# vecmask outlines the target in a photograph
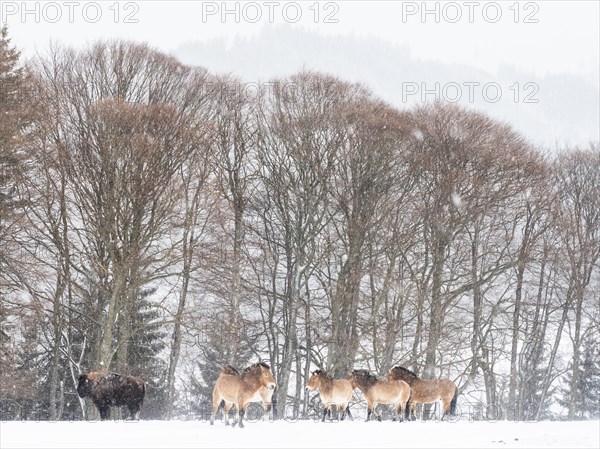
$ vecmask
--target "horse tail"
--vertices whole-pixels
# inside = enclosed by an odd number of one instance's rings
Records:
[[[457,400],[459,392],[457,387],[455,387],[455,393],[451,401],[450,405],[450,409],[449,413],[451,416],[455,416],[456,412]]]
[[[412,397],[413,396],[412,392],[412,388],[410,388],[410,392],[408,400],[406,401],[405,408],[405,418],[406,420],[410,420],[410,413]]]

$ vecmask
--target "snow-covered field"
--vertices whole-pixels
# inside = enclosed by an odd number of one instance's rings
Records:
[[[600,448],[600,421],[570,422],[464,422],[367,422],[356,420],[341,422],[322,422],[302,421],[298,422],[276,421],[247,422],[244,429],[225,427],[221,421],[212,426],[205,422],[197,421],[81,422],[0,422],[0,448],[168,448],[184,448],[279,447],[336,448],[371,447],[422,448],[596,448]]]

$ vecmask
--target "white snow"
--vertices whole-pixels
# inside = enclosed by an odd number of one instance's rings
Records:
[[[216,422],[214,426],[202,421],[149,421],[129,422],[125,421],[89,422],[0,422],[0,447],[4,449],[17,448],[218,448],[246,447],[281,448],[356,448],[369,447],[434,448],[600,448],[600,421],[566,422],[471,422],[464,420],[456,422],[364,422],[356,418],[354,421],[334,422],[298,421],[254,422],[248,421],[244,429],[227,427],[221,422]]]

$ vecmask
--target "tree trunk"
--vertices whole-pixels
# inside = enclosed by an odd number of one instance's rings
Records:
[[[172,419],[175,399],[175,375],[181,351],[182,325],[183,316],[185,309],[187,298],[191,273],[191,269],[193,254],[194,232],[193,228],[186,226],[183,238],[183,257],[182,286],[180,292],[178,306],[174,319],[174,327],[172,336],[167,377],[167,415],[168,419]]]
[[[291,372],[292,364],[295,358],[297,350],[297,308],[299,292],[299,281],[300,275],[295,268],[289,267],[286,281],[288,293],[285,308],[285,314],[287,318],[285,321],[284,345],[282,351],[281,363],[279,369],[277,398],[278,408],[278,418],[284,418],[286,411],[289,383]]]
[[[443,308],[441,288],[442,288],[442,280],[444,261],[444,254],[446,250],[446,244],[439,238],[434,248],[433,261],[431,304],[429,330],[429,334],[425,354],[425,365],[423,377],[427,379],[432,379],[436,378],[437,351],[443,322]]]
[[[512,334],[511,342],[510,365],[510,372],[507,411],[507,418],[510,420],[517,420],[521,419],[520,412],[517,408],[517,395],[516,397],[518,371],[517,362],[520,327],[520,320],[523,282],[525,267],[524,261],[520,261],[518,265],[517,273],[514,308],[513,311]]]
[[[99,349],[95,363],[97,369],[109,369],[114,353],[113,347],[114,330],[118,315],[120,302],[120,297],[124,292],[124,286],[125,282],[124,275],[115,270],[115,281],[109,298],[108,309],[108,313],[106,318],[101,324],[101,335]]]
[[[358,344],[357,316],[361,267],[361,259],[357,248],[353,248],[339,275],[337,290],[334,296],[332,311],[332,344],[329,349],[328,358],[329,370],[335,378],[346,377],[353,366]]]
[[[568,406],[568,420],[574,420],[577,416],[577,412],[580,408],[581,404],[580,391],[580,377],[581,337],[582,303],[583,305],[584,288],[580,284],[575,290],[575,334],[572,338],[573,355],[573,359],[570,388],[570,400]]]

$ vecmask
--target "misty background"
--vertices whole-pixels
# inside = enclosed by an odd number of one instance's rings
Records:
[[[103,3],[85,2],[25,2],[3,1],[0,7],[0,22],[8,23],[13,41],[27,57],[46,53],[50,45],[80,48],[99,40],[121,39],[142,42],[176,57],[186,64],[203,66],[212,72],[231,73],[249,83],[264,83],[272,78],[290,75],[303,69],[325,72],[349,81],[363,82],[385,100],[397,107],[409,107],[419,102],[448,101],[483,111],[496,119],[509,122],[534,144],[552,150],[559,146],[583,146],[600,138],[599,47],[599,2],[581,1],[494,2],[369,2],[355,1],[317,2],[174,2],[148,1]]]

